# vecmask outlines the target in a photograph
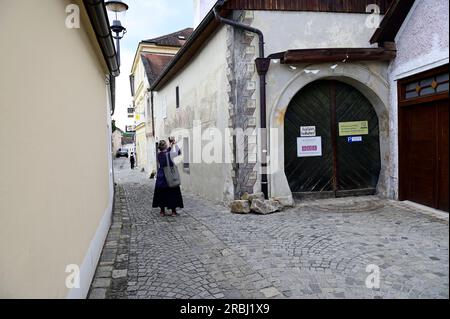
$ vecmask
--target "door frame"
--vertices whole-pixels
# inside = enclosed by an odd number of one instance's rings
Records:
[[[272,84],[272,88],[268,94],[268,122],[271,129],[268,137],[270,162],[269,188],[270,196],[291,203],[293,202],[293,195],[285,173],[284,142],[284,119],[287,108],[293,96],[308,84],[318,80],[327,79],[332,79],[349,84],[359,90],[372,104],[378,117],[380,128],[380,138],[381,166],[380,178],[377,188],[377,194],[384,197],[393,198],[390,169],[392,164],[391,152],[392,144],[390,140],[392,136],[389,129],[391,116],[390,107],[391,103],[390,98],[390,85],[384,72],[380,73],[376,72],[377,68],[370,68],[364,65],[349,62],[344,68],[331,69],[328,64],[310,64],[308,67],[320,71],[316,76],[305,76],[304,71],[293,72],[289,69],[280,68],[274,75],[290,73],[285,79]]]
[[[330,121],[329,125],[330,133],[330,138],[332,153],[332,159],[331,163],[332,167],[332,173],[331,180],[332,190],[325,191],[301,192],[295,192],[291,190],[292,196],[296,199],[313,199],[334,198],[354,196],[360,196],[375,195],[377,192],[378,184],[373,188],[347,189],[339,189],[339,162],[338,157],[339,153],[338,140],[339,136],[338,131],[337,100],[336,91],[337,93],[337,83],[341,83],[350,87],[364,97],[370,105],[377,118],[378,128],[378,146],[380,153],[380,157],[379,161],[380,167],[378,174],[378,182],[380,180],[382,168],[380,133],[380,120],[375,108],[371,101],[357,88],[351,84],[335,78],[324,78],[314,81],[308,84],[319,82],[327,82],[328,86],[327,88],[330,98],[330,103],[328,107],[330,112]],[[306,87],[302,87],[294,96],[294,97],[301,92]],[[291,107],[292,100],[291,100],[287,108]]]
[[[449,64],[441,66],[398,80],[397,88],[398,100],[398,148],[399,160],[398,164],[399,176],[398,188],[400,201],[408,200],[406,192],[406,185],[402,182],[406,180],[405,174],[407,173],[406,168],[406,153],[404,150],[406,141],[403,134],[404,130],[404,123],[403,118],[409,107],[422,105],[428,103],[440,101],[447,99],[449,99],[449,91],[408,99],[406,97],[406,86],[411,83],[426,79],[449,71]]]

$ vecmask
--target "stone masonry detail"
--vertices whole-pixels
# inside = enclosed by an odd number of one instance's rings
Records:
[[[254,62],[257,56],[257,49],[254,44],[255,38],[254,34],[240,30],[227,26],[227,58],[228,98],[230,121],[229,126],[235,130],[240,128],[246,133],[244,137],[238,136],[232,140],[231,148],[234,155],[233,173],[232,173],[236,199],[240,198],[241,194],[254,192],[257,179],[256,163],[257,159],[257,145],[256,132],[257,124],[256,113],[256,101],[255,96],[257,81],[256,67]],[[252,12],[248,11],[238,11],[234,13],[233,19],[248,24],[252,23],[253,17]],[[236,158],[236,150],[243,150],[243,156],[240,158]]]

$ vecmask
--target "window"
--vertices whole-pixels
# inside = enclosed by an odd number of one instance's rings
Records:
[[[400,88],[399,97],[401,102],[405,102],[407,103],[412,100],[427,98],[443,94],[448,94],[449,88],[449,77],[448,66],[435,69],[400,81]]]
[[[180,106],[180,99],[179,92],[179,88],[177,85],[176,90],[176,108],[179,108]]]
[[[150,121],[152,117],[151,108],[151,102],[150,95],[148,95],[146,99],[146,116],[147,122],[151,122]]]
[[[185,172],[189,173],[190,167],[190,150],[189,146],[190,146],[189,142],[189,138],[185,137],[184,139],[183,137],[183,168]]]
[[[162,103],[160,112],[160,116],[162,119],[166,119],[167,117],[167,100],[165,96],[162,99]]]
[[[131,94],[133,98],[135,95],[135,77],[134,75],[130,75],[130,82]]]

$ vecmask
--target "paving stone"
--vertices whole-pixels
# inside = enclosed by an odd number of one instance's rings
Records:
[[[111,279],[105,278],[98,278],[94,280],[92,286],[94,288],[108,288],[111,284]]]
[[[89,295],[89,299],[104,299],[106,298],[106,294],[107,290],[102,288],[95,288],[97,289],[92,289]]]
[[[273,287],[269,287],[269,288],[262,289],[261,291],[264,295],[266,298],[270,298],[274,297],[278,295],[280,295],[280,293],[277,289]]]
[[[98,271],[97,269],[96,275],[95,273],[96,278],[111,278],[112,274],[112,271],[104,270],[99,269]]]
[[[154,182],[138,171],[130,171],[127,164],[119,168],[122,158],[115,161],[116,183],[116,203],[120,204],[114,211],[115,227],[111,229],[91,288],[90,297],[142,299],[147,298],[234,298],[354,298],[358,299],[423,298],[437,298],[448,299],[449,267],[448,245],[449,239],[448,221],[438,219],[396,202],[370,197],[335,199],[303,202],[276,215],[230,214],[228,208],[187,193],[183,193],[185,207],[176,218],[160,217],[157,209],[151,209]],[[380,268],[381,289],[369,289],[365,286],[367,265],[376,265]],[[114,277],[111,282],[102,281],[108,272]]]

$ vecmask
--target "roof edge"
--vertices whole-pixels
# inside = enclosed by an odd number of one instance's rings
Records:
[[[394,42],[397,35],[402,26],[411,10],[416,0],[395,0],[391,5],[385,15],[380,25],[376,30],[370,40],[370,44],[378,43],[380,44],[386,42]]]
[[[120,75],[120,67],[117,53],[110,28],[109,20],[104,0],[83,0],[83,3],[88,14],[89,19],[92,26],[106,63],[110,72],[110,75],[116,77]]]
[[[164,69],[160,76],[156,79],[154,83],[150,89],[153,91],[161,89],[170,79],[171,75],[169,74],[178,63],[184,55],[186,53],[191,49],[193,45],[197,40],[210,25],[212,23],[216,21],[214,13],[212,8],[199,25],[194,30],[194,31],[172,60]],[[217,26],[213,26],[213,31],[215,31],[217,27],[221,25],[221,24],[217,22]],[[206,36],[208,39],[213,32]]]
[[[141,43],[156,43],[157,41],[158,40],[167,37],[175,35],[184,31],[190,30],[194,31],[195,30],[191,27],[187,27],[187,28],[182,29],[168,34],[153,38],[152,39],[142,40]],[[166,46],[165,44],[164,46]]]

